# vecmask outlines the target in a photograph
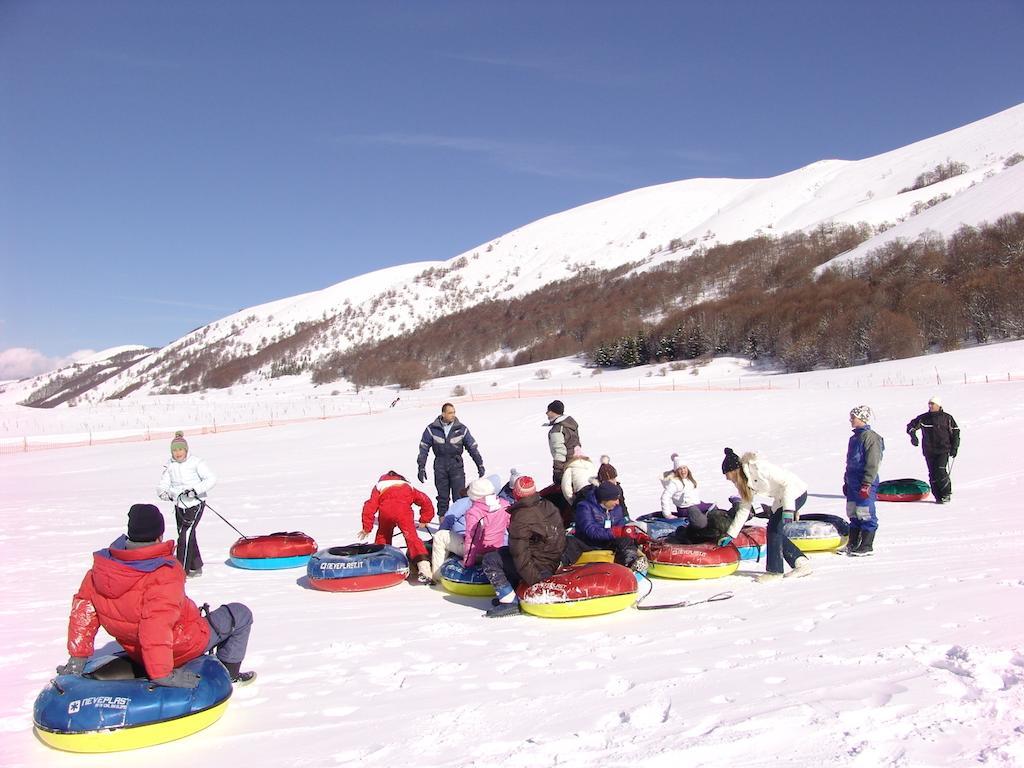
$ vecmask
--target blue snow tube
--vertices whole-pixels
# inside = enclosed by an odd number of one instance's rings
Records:
[[[344,592],[365,591],[393,586],[405,580],[410,573],[409,562],[405,554],[393,546],[380,544],[355,544],[321,550],[312,556],[307,565],[307,574],[311,586],[321,591]]]
[[[35,730],[41,741],[54,748],[72,752],[95,753],[128,750],[167,742],[190,735],[212,724],[223,714],[233,690],[229,673],[215,657],[204,654],[183,666],[199,676],[199,685],[193,689],[158,686],[146,677],[136,677],[140,670],[124,653],[98,658],[87,663],[83,676],[59,675],[36,697],[33,713]]]
[[[440,570],[442,586],[450,593],[467,596],[494,596],[495,591],[480,566],[465,567],[462,563],[461,558],[451,557],[445,560]]]

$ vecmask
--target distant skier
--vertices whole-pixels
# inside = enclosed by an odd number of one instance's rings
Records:
[[[912,445],[916,447],[920,444],[916,433],[920,428],[923,436],[921,447],[927,466],[932,493],[938,504],[948,503],[951,499],[952,490],[948,469],[949,459],[957,456],[960,438],[959,428],[953,416],[943,410],[941,398],[934,396],[928,402],[928,411],[916,417],[907,424],[906,431],[910,436]]]
[[[391,402],[389,408],[394,408],[400,401],[400,397],[396,395],[396,398]]]
[[[546,415],[548,420],[543,426],[549,427],[548,436],[549,448],[553,463],[553,482],[557,485],[561,485],[561,480],[567,461],[573,454],[573,449],[580,445],[579,428],[577,423],[573,417],[564,415],[565,407],[561,400],[554,400],[547,407]]]
[[[437,513],[443,518],[451,500],[458,499],[467,485],[462,453],[467,450],[476,465],[479,477],[485,477],[484,464],[477,443],[466,426],[456,418],[455,405],[445,402],[439,416],[424,429],[419,446],[417,479],[422,483],[427,482],[426,463],[429,450],[434,449],[433,473],[437,494]]]
[[[878,473],[884,450],[884,439],[871,429],[872,411],[868,406],[862,405],[851,409],[849,417],[853,435],[849,438],[843,484],[843,492],[847,502],[847,513],[850,523],[850,532],[846,552],[852,556],[871,556],[878,524],[875,506],[879,481]]]

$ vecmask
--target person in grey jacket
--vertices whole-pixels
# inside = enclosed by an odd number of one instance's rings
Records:
[[[853,435],[849,438],[843,486],[843,492],[847,502],[847,514],[850,521],[850,533],[846,551],[850,556],[865,556],[873,554],[873,545],[878,525],[875,504],[879,482],[879,468],[884,450],[884,439],[871,429],[872,411],[868,406],[862,405],[851,409],[849,417]]]
[[[561,400],[554,400],[547,407],[546,415],[548,420],[543,426],[549,427],[548,436],[549,449],[552,457],[553,467],[553,484],[560,485],[567,461],[573,456],[575,448],[580,446],[579,428],[577,422],[570,416],[564,415],[565,407]]]
[[[422,483],[427,481],[426,462],[429,451],[433,448],[434,454],[433,472],[437,494],[437,515],[443,518],[451,500],[459,499],[467,485],[462,453],[467,450],[476,465],[480,477],[485,477],[485,468],[477,443],[466,426],[457,419],[454,404],[445,403],[439,416],[425,428],[419,446],[417,479]]]

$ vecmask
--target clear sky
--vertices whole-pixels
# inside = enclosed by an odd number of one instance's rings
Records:
[[[448,258],[537,218],[631,189],[691,177],[765,177],[825,158],[861,159],[963,125],[1024,101],[1024,2],[987,0],[626,2],[331,1],[189,0],[0,0],[0,379],[44,369],[76,351],[134,343],[158,346],[242,307],[313,290],[386,265]]]

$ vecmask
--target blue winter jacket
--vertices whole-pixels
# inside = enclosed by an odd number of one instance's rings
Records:
[[[586,543],[593,545],[611,541],[614,537],[612,528],[625,525],[625,517],[621,504],[617,505],[609,511],[604,508],[596,499],[596,488],[591,488],[575,506],[575,536]]]
[[[456,418],[453,422],[447,436],[445,434],[445,424],[439,415],[435,420],[426,427],[421,438],[417,463],[420,469],[425,469],[428,452],[432,448],[435,455],[435,462],[452,459],[458,459],[460,464],[463,451],[467,450],[480,472],[483,472],[483,460],[478,448],[478,444],[472,436],[468,428]]]
[[[871,429],[870,425],[853,429],[853,435],[849,438],[844,479],[847,500],[856,502],[860,501],[859,494],[860,488],[865,485],[870,486],[872,495],[876,492],[879,481],[878,471],[884,450],[884,439]]]

